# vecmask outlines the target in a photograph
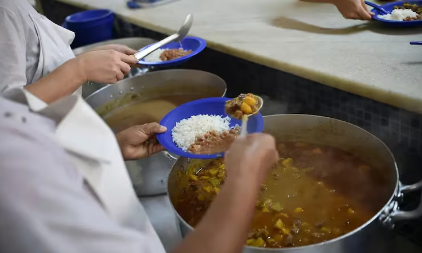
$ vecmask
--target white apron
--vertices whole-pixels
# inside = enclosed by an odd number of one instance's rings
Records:
[[[55,24],[45,17],[39,14],[33,15],[29,15],[33,22],[39,38],[40,47],[39,60],[37,68],[33,78],[30,83],[34,83],[49,73],[53,71],[67,61],[75,57],[70,47],[70,45],[74,39],[75,35],[73,32]],[[76,94],[82,94],[82,87],[81,85],[75,93]]]
[[[43,102],[24,89],[23,93],[19,93],[14,96],[16,100],[29,105],[30,109],[55,121],[57,125],[55,134],[57,142],[66,150],[70,159],[93,191],[98,200],[111,217],[121,225],[139,231],[148,238],[149,243],[143,249],[142,253],[164,253],[165,251],[145,212],[134,191],[117,142],[113,132],[79,95],[72,95],[48,106]],[[22,92],[21,89],[15,92]]]

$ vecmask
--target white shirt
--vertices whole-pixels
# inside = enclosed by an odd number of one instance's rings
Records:
[[[0,63],[0,93],[13,88],[21,88],[26,85],[34,83],[44,76],[54,70],[68,60],[75,57],[69,45],[70,45],[74,38],[74,33],[55,24],[43,16],[36,12],[34,8],[29,4],[27,0],[0,0],[0,51],[2,55]]]
[[[0,97],[0,252],[27,253],[49,252],[60,253],[90,253],[94,252],[109,253],[164,253],[164,249],[150,223],[143,208],[134,192],[114,135],[101,119],[79,96],[73,95],[47,106],[23,89],[12,92],[14,101]]]

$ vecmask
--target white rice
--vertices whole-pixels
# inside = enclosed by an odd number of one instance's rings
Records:
[[[390,14],[380,15],[377,16],[378,18],[386,20],[397,21],[404,21],[402,20],[408,17],[412,18],[416,18],[417,14],[417,13],[409,9],[394,9]]]
[[[223,117],[215,115],[198,115],[196,116],[192,116],[188,119],[184,119],[176,123],[176,126],[172,130],[172,138],[178,147],[185,151],[195,142],[197,137],[203,137],[207,132],[212,131],[219,133],[230,130],[230,118],[228,117],[223,118]]]
[[[161,54],[166,50],[163,49],[158,49],[154,51],[150,54],[146,56],[143,60],[147,62],[162,62],[161,57],[160,59]]]

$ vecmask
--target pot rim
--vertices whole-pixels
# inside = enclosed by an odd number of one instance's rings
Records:
[[[385,211],[388,206],[399,192],[399,188],[400,184],[399,174],[397,164],[394,156],[391,151],[385,143],[380,139],[374,135],[364,129],[360,127],[345,121],[329,117],[316,115],[306,114],[275,114],[263,116],[265,121],[265,118],[276,117],[280,116],[289,115],[304,117],[308,117],[310,116],[320,118],[325,118],[345,123],[354,127],[369,134],[374,138],[381,142],[388,151],[393,159],[394,166],[396,174],[396,185],[394,190],[388,201],[385,204],[373,217],[363,224],[354,230],[339,237],[337,237],[328,241],[302,246],[295,247],[275,248],[267,248],[255,247],[244,245],[244,249],[245,248],[262,251],[269,251],[292,250],[302,250],[309,249],[315,246],[321,246],[338,241],[355,234],[363,229],[380,217],[381,214]],[[180,221],[191,230],[194,231],[194,228],[187,223],[179,214],[175,209],[171,199],[169,198],[173,210]],[[168,188],[169,179],[170,175],[174,168],[172,168],[169,173],[167,183]],[[264,127],[264,134],[265,132],[265,125]],[[183,158],[181,156],[178,160]]]

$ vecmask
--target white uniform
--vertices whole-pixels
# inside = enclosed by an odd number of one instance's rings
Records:
[[[18,89],[14,92],[13,101],[0,97],[0,247],[0,252],[27,253],[49,252],[62,253],[90,253],[94,252],[109,253],[165,253],[164,249],[133,189],[114,134],[95,112],[86,104],[80,96],[72,95],[48,106],[25,90]]]
[[[1,93],[13,88],[21,88],[26,85],[33,83],[54,70],[68,60],[74,58],[74,54],[69,46],[75,37],[74,33],[57,25],[38,13],[34,9],[27,0],[0,0],[0,51],[2,55],[0,63],[0,93]],[[82,91],[80,87],[78,94]]]

